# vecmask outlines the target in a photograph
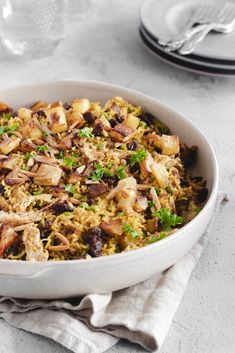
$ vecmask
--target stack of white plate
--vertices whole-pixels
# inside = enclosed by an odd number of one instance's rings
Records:
[[[185,24],[202,1],[192,0],[146,0],[142,6],[140,17],[141,21],[140,26],[140,35],[145,46],[156,56],[173,65],[195,72],[199,72],[204,74],[224,76],[235,76],[235,32],[228,34],[214,33],[212,32],[205,37],[203,41],[199,43],[192,54],[183,56],[176,52],[170,52],[158,43],[159,39],[164,40],[168,40],[180,34]]]

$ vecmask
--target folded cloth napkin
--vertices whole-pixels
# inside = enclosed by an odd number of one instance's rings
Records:
[[[50,301],[42,300],[28,300],[0,297],[0,317],[16,327],[48,337],[60,343],[75,353],[97,353],[104,352],[115,344],[121,337],[141,345],[148,350],[154,352],[158,351],[164,340],[171,325],[172,320],[181,300],[191,273],[197,262],[207,242],[212,229],[213,221],[216,217],[221,203],[225,198],[225,194],[221,193],[218,198],[213,218],[204,234],[193,248],[177,263],[166,271],[130,288],[111,293],[101,295],[91,294],[82,298]]]

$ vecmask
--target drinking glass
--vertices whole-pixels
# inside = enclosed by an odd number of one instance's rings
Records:
[[[3,47],[7,53],[17,57],[26,56],[34,58],[48,55],[53,51],[64,36],[65,0],[1,0],[1,11],[0,15],[1,25],[1,41]]]

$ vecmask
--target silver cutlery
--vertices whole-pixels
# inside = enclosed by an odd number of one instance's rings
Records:
[[[198,43],[203,40],[206,35],[212,30],[224,33],[228,33],[234,30],[235,10],[235,5],[229,2],[224,3],[226,4],[221,5],[221,3],[209,3],[205,5],[200,5],[193,15],[193,20],[190,21],[190,28],[186,29],[186,31],[184,26],[184,32],[181,36],[176,39],[165,42],[165,51],[174,51],[179,50],[180,54],[186,55],[192,52],[197,44]],[[165,41],[159,41],[159,44],[163,45]]]
[[[228,33],[232,32],[235,28],[235,8],[234,4],[227,3],[225,7],[222,9],[218,15],[217,21],[211,23],[207,25],[202,25],[204,26],[200,31],[195,34],[189,39],[185,41],[185,42],[178,51],[181,55],[187,55],[193,52],[197,45],[197,44],[201,42],[209,32],[213,30],[214,31],[224,33]]]
[[[160,45],[166,47],[165,49],[169,50],[170,51],[174,51],[180,48],[185,41],[189,39],[192,35],[196,34],[200,28],[200,26],[198,30],[198,26],[206,21],[214,7],[214,3],[208,3],[206,4],[200,3],[198,7],[195,10],[192,15],[183,27],[180,33],[176,36],[175,37],[168,40],[159,39],[158,42]]]

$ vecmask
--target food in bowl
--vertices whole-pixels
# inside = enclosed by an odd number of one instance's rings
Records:
[[[0,103],[0,166],[0,209],[0,258],[7,259],[37,261],[82,259],[118,253],[142,247],[168,237],[196,216],[207,197],[206,181],[201,177],[191,177],[187,170],[195,161],[197,150],[196,146],[189,147],[180,141],[178,136],[170,134],[169,128],[151,114],[117,96],[109,100],[102,106],[97,102],[91,102],[86,98],[74,99],[71,103],[54,102],[50,104],[40,101],[29,108],[21,107],[16,112],[5,103]]]

